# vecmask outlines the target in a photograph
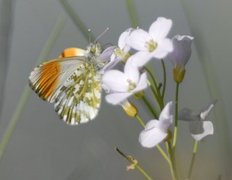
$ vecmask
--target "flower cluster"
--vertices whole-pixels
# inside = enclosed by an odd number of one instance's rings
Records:
[[[172,20],[163,17],[159,17],[151,25],[148,31],[146,31],[140,28],[129,28],[120,35],[118,42],[118,46],[113,49],[110,59],[110,61],[107,66],[108,68],[104,73],[102,79],[102,85],[106,92],[106,101],[113,105],[121,105],[128,115],[138,119],[140,123],[144,128],[139,135],[139,142],[143,147],[150,148],[157,146],[160,151],[163,149],[158,144],[163,142],[167,143],[167,151],[172,159],[175,151],[177,138],[178,120],[188,122],[191,135],[197,143],[205,137],[214,133],[213,123],[207,119],[208,115],[215,105],[215,102],[209,104],[208,106],[198,113],[194,114],[189,108],[178,109],[178,93],[179,85],[183,82],[185,74],[185,67],[191,56],[191,45],[194,38],[187,35],[177,35],[170,39],[168,35],[172,27]],[[163,68],[165,68],[164,59],[171,62],[173,66],[173,79],[177,86],[175,101],[169,101],[166,105],[164,100],[165,92],[166,80],[162,83],[157,83],[153,74],[146,66],[150,61],[159,61],[163,63]],[[135,105],[131,103],[132,96],[136,97],[139,93],[145,103],[154,116],[152,120],[148,121],[145,125],[142,120]],[[156,105],[159,106],[159,110],[150,104],[146,98],[146,89],[151,89],[151,91],[154,96]],[[118,62],[124,65],[124,71],[113,69]],[[173,179],[178,179],[173,168]],[[164,79],[166,78],[165,69],[164,70]],[[171,159],[168,161],[173,163]],[[163,151],[161,154],[165,154]]]

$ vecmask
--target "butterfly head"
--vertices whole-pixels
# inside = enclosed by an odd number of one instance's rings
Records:
[[[95,57],[99,57],[102,51],[101,45],[98,43],[90,43],[87,47],[86,53],[87,51],[87,57],[91,59],[91,58]]]

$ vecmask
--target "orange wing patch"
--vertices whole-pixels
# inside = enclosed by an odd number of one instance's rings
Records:
[[[39,84],[39,91],[38,93],[40,97],[46,100],[50,97],[57,87],[57,86],[59,82],[59,77],[61,69],[61,65],[56,61],[55,61],[53,62],[52,62],[45,64],[41,67],[41,72],[38,84]]]
[[[66,58],[69,57],[84,56],[85,54],[85,50],[84,49],[71,47],[72,48],[68,48],[64,49],[65,50],[61,53],[60,57]]]

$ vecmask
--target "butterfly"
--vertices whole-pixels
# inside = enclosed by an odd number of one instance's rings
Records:
[[[102,89],[101,84],[101,71],[107,63],[102,55],[103,53],[101,47],[99,43],[91,43],[86,50],[78,48],[69,48],[65,49],[57,59],[49,60],[44,62],[38,66],[30,73],[29,80],[29,84],[32,89],[36,92],[38,96],[44,100],[54,104],[55,110],[63,121],[70,125],[76,125],[87,122],[94,119],[97,115],[100,107],[101,101],[101,93]]]

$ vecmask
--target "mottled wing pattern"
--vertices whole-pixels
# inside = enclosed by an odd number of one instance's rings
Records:
[[[97,114],[100,107],[101,99],[101,80],[100,73],[93,68],[92,64],[84,63],[77,67],[76,71],[71,75],[71,77],[66,80],[60,90],[59,94],[55,100],[55,110],[64,121],[68,124],[72,125],[76,125],[80,123],[84,123],[95,118]]]
[[[95,118],[98,112],[100,106],[101,100],[101,76],[99,72],[92,63],[90,63],[85,55],[86,51],[82,49],[78,48],[67,48],[61,54],[58,59],[51,60],[43,63],[35,68],[31,73],[29,77],[29,83],[32,89],[43,99],[51,103],[54,103],[55,109],[61,118],[68,124],[72,125],[76,125],[80,123],[84,123]]]
[[[31,73],[29,77],[29,84],[34,91],[39,95],[39,97],[51,103],[53,103],[59,91],[63,84],[75,71],[78,66],[84,63],[84,58],[82,57],[76,57],[74,58],[60,58],[48,61],[41,64],[35,68],[34,69]]]

